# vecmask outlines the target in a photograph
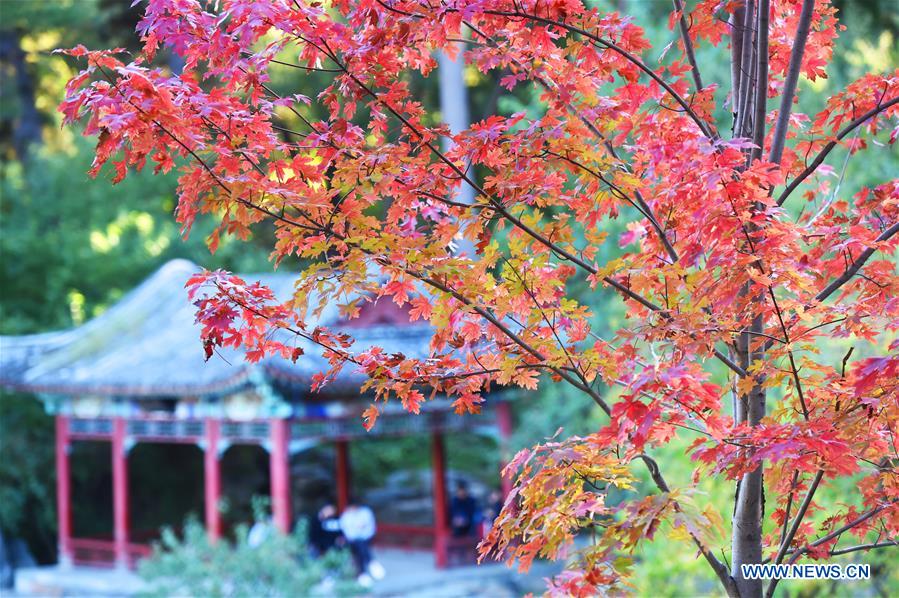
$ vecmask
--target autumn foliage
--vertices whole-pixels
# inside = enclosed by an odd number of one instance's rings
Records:
[[[644,59],[650,46],[640,27],[618,13],[604,13],[576,1],[495,0],[221,1],[151,0],[138,29],[144,48],[139,56],[77,48],[67,51],[87,66],[69,85],[62,112],[98,138],[94,173],[111,160],[117,181],[150,162],[159,171],[181,167],[177,216],[187,232],[199,214],[213,214],[222,224],[208,242],[214,251],[220,235],[246,237],[257,223],[270,222],[276,231],[273,261],[292,255],[306,260],[293,298],[281,304],[268,289],[217,270],[188,282],[209,355],[219,346],[243,347],[252,361],[271,354],[302,360],[292,334],[318,346],[332,366],[314,381],[322,387],[343,367],[364,371],[372,400],[364,425],[374,426],[383,402],[400,401],[412,413],[435,395],[450,397],[459,412],[477,412],[489,391],[509,386],[570,385],[608,414],[607,423],[590,436],[551,441],[518,454],[507,470],[518,482],[482,551],[527,566],[536,557],[567,557],[572,567],[551,583],[554,593],[588,595],[626,584],[630,554],[663,525],[674,529],[708,563],[730,595],[757,596],[767,589],[742,577],[739,564],[829,558],[831,553],[884,547],[899,534],[898,436],[899,432],[899,281],[895,263],[899,224],[899,179],[868,188],[833,191],[827,159],[833,150],[882,151],[869,145],[896,142],[899,109],[899,72],[867,75],[832,97],[819,114],[800,114],[797,80],[823,78],[840,26],[828,0],[702,0],[686,10],[675,0],[670,26],[681,37],[661,63]],[[409,73],[432,74],[438,50],[455,53],[460,39],[468,40],[462,59],[509,90],[530,89],[541,99],[539,115],[490,116],[440,144],[449,133],[411,92]],[[375,300],[392,300],[435,329],[427,359],[355,348],[352,337],[306,323],[328,303],[338,303],[347,319]],[[727,477],[737,486],[733,512],[713,512],[688,487],[671,487],[652,452],[675,439],[688,439],[695,476]],[[617,294],[627,307],[626,326],[604,339],[590,327],[594,317],[572,290],[575,285]],[[734,66],[729,81],[703,81],[694,48],[711,44]],[[857,493],[837,504],[820,500],[820,489],[842,478],[854,479]],[[299,93],[279,97],[268,83],[272,68],[292,68]],[[608,488],[630,489],[644,470],[655,485],[652,493],[622,492],[624,500],[606,501]],[[153,63],[162,49],[182,56],[185,67],[177,76]],[[716,546],[710,536],[731,514],[731,547]],[[851,339],[856,351],[836,356],[826,350],[832,339]],[[621,245],[620,258],[600,260],[602,244]],[[627,222],[624,235],[606,236],[613,220]],[[474,204],[456,200],[462,186],[474,188]],[[586,529],[594,540],[576,549],[572,540]],[[712,117],[721,105],[734,117],[725,124]]]

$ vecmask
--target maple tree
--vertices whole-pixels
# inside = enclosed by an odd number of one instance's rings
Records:
[[[866,75],[832,97],[817,115],[800,114],[798,80],[824,78],[840,26],[828,0],[701,0],[690,8],[675,0],[669,24],[680,40],[657,65],[645,60],[651,46],[631,19],[574,1],[495,0],[221,1],[151,0],[138,27],[144,51],[129,61],[116,51],[67,50],[88,64],[69,84],[61,109],[68,123],[86,120],[86,134],[98,136],[94,172],[112,160],[118,181],[151,161],[160,172],[181,166],[177,218],[187,232],[199,214],[214,214],[221,224],[208,243],[214,252],[221,233],[246,238],[257,223],[269,222],[276,228],[275,263],[292,254],[307,260],[292,299],[281,303],[269,289],[222,271],[206,272],[188,281],[208,355],[220,346],[243,347],[252,361],[271,354],[302,360],[297,337],[323,353],[331,367],[313,380],[319,388],[343,368],[359,369],[369,377],[361,389],[375,398],[363,416],[373,427],[384,402],[398,400],[412,413],[433,396],[449,396],[458,412],[478,412],[490,389],[569,384],[609,416],[594,434],[549,442],[519,453],[505,471],[517,482],[481,551],[526,566],[536,557],[567,557],[572,564],[549,588],[560,594],[590,595],[627,583],[629,555],[665,524],[693,545],[731,596],[772,595],[778,583],[743,578],[741,564],[787,563],[891,546],[899,532],[897,425],[899,421],[899,279],[894,262],[899,228],[899,179],[839,194],[828,182],[827,157],[839,147],[854,153],[897,140],[899,128],[887,128],[899,111],[899,72]],[[459,39],[467,43],[463,58],[471,68],[500,74],[504,89],[531,88],[540,96],[539,115],[491,116],[453,135],[411,93],[408,73],[428,76],[437,65],[435,51],[457,52]],[[396,302],[435,330],[426,359],[355,347],[351,335],[312,324],[325,305],[338,302],[346,319],[379,297]],[[689,487],[671,487],[652,451],[685,437],[695,466],[693,483],[709,474],[735,483],[729,555],[710,539],[724,514],[703,506]],[[626,325],[608,338],[599,337],[589,324],[594,316],[570,291],[573,284],[615,291],[628,308]],[[731,61],[731,81],[704,81],[695,53],[699,45],[714,47]],[[302,94],[278,95],[268,83],[272,68],[294,68]],[[607,502],[608,488],[633,489],[640,469],[647,470],[656,490]],[[821,500],[821,487],[851,478],[858,494],[838,504]],[[152,64],[161,47],[181,55],[186,66],[178,76]],[[819,348],[848,337],[859,350],[840,359]],[[617,242],[626,252],[611,261],[597,260],[600,246]],[[624,220],[628,230],[616,240],[605,238],[611,220]],[[575,550],[574,537],[587,529],[595,540]],[[723,104],[733,122],[716,123],[712,113]],[[473,188],[474,203],[458,201],[459,188]],[[728,376],[712,376],[721,363]]]

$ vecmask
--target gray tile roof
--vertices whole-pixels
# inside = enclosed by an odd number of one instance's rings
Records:
[[[258,364],[247,364],[238,350],[225,350],[206,361],[194,316],[195,308],[188,300],[184,282],[201,267],[185,260],[174,260],[166,264],[102,315],[74,329],[34,335],[0,337],[0,384],[9,388],[64,395],[110,395],[126,397],[196,396],[217,394],[246,385],[254,372],[281,384],[307,388],[313,375],[328,368],[317,347],[305,341],[299,343],[306,352],[295,364],[279,358],[269,358]],[[401,352],[408,356],[423,357],[428,353],[431,329],[421,325],[378,325],[348,330],[355,339],[354,350],[362,350],[375,344],[389,353]],[[295,274],[283,273],[241,276],[249,282],[258,280],[271,288],[279,298],[287,298],[292,294]],[[357,389],[364,377],[348,365],[336,381],[322,389],[323,395]],[[336,306],[328,306],[318,324],[340,329]]]

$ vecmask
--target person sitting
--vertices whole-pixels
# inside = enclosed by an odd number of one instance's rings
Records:
[[[455,490],[449,504],[449,515],[452,538],[448,546],[448,560],[450,565],[471,563],[476,557],[475,547],[480,524],[480,510],[476,500],[469,492],[467,482],[459,480],[456,484]]]
[[[478,510],[478,506],[476,500],[469,493],[467,483],[461,480],[457,482],[455,492],[450,503],[450,517],[452,533],[453,537],[465,537],[473,535],[476,529]]]
[[[337,511],[333,504],[330,503],[323,506],[312,520],[310,525],[309,534],[309,541],[314,554],[317,556],[323,555],[332,549],[343,545],[345,541],[341,532],[340,523],[337,515]]]
[[[370,587],[372,583],[372,578],[379,579],[383,577],[385,572],[383,567],[372,558],[371,543],[376,531],[376,523],[374,515],[371,509],[355,501],[351,501],[339,518],[340,529],[348,544],[355,563],[358,575],[358,582],[364,587]]]

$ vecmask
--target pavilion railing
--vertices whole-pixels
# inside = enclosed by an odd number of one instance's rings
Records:
[[[77,565],[108,567],[114,566],[116,558],[114,541],[94,538],[71,538],[70,543],[73,563]],[[152,553],[152,546],[132,543],[127,546],[128,558],[128,566],[133,568],[139,560],[148,556]]]
[[[374,540],[376,545],[407,550],[431,550],[434,546],[436,537],[435,530],[432,526],[391,523],[379,523],[377,525],[377,533]],[[483,529],[479,528],[476,534],[459,537],[451,536],[445,539],[449,566],[471,565],[476,563],[478,554],[477,547],[483,536]]]
[[[71,418],[69,421],[69,432],[70,436],[83,439],[102,438],[111,438],[113,426],[111,418]]]
[[[268,420],[257,420],[243,421],[223,420],[221,426],[221,435],[223,439],[233,443],[261,443],[269,439],[270,427]]]
[[[409,550],[423,549],[428,550],[432,548],[434,543],[434,528],[430,526],[389,523],[379,523],[377,525],[377,533],[375,537],[375,544],[382,546],[398,547]]]
[[[127,421],[127,434],[136,441],[191,442],[198,442],[205,435],[205,422],[201,420],[183,419],[132,419]]]
[[[399,548],[406,550],[430,550],[433,546],[435,537],[434,528],[430,526],[393,523],[379,523],[375,541],[376,546]],[[115,565],[116,558],[114,541],[110,539],[94,538],[71,538],[70,543],[73,563],[77,565],[103,567],[111,567]],[[480,537],[452,538],[448,542],[451,553],[456,553],[454,560],[458,564],[472,562],[475,558],[475,547]],[[128,567],[134,568],[138,561],[151,555],[153,549],[149,543],[128,543]]]

